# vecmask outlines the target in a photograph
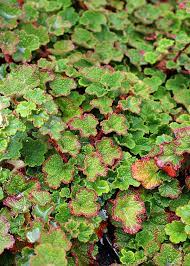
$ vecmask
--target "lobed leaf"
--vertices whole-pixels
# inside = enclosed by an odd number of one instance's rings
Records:
[[[58,141],[59,149],[60,149],[62,153],[68,153],[72,156],[74,157],[79,153],[81,146],[79,141],[78,136],[74,135],[73,133],[69,131],[66,131],[62,133],[61,137]]]
[[[21,65],[23,66],[19,66],[8,74],[7,77],[0,81],[0,93],[7,96],[18,95],[24,95],[29,89],[33,89],[39,85],[39,74],[37,69],[35,65]]]
[[[57,246],[55,247],[52,245],[48,243],[44,244],[41,244],[36,247],[35,250],[36,255],[30,257],[30,262],[31,266],[39,266],[44,264],[48,265],[49,264],[53,264],[51,265],[57,266],[61,265],[65,266],[69,265],[67,263],[66,254],[65,250]]]
[[[185,232],[185,225],[179,221],[174,221],[171,223],[166,225],[165,230],[166,234],[169,235],[170,239],[171,242],[175,244],[182,242],[184,242],[186,240],[187,236]]]
[[[160,172],[158,172],[159,169],[155,163],[153,159],[146,157],[148,158],[143,158],[139,160],[138,160],[134,163],[133,164],[131,168],[133,178],[140,182],[141,182],[142,186],[147,189],[152,189],[162,184],[162,176],[165,176]]]
[[[162,244],[161,249],[159,253],[155,255],[153,260],[155,264],[159,266],[163,266],[167,264],[171,264],[178,266],[178,265],[180,266],[182,262],[182,254],[177,250],[170,244]]]
[[[97,200],[97,196],[94,191],[95,190],[85,188],[81,188],[76,194],[75,198],[70,201],[69,204],[70,209],[72,214],[76,216],[84,216],[88,218],[95,217],[97,214],[100,207],[98,203],[96,202]]]
[[[190,217],[189,212],[190,208],[190,204],[189,203],[183,206],[179,206],[176,210],[176,212],[177,216],[181,217],[182,222],[188,225],[190,225]]]
[[[60,155],[56,154],[50,156],[45,162],[43,166],[43,171],[45,175],[45,179],[49,186],[50,187],[55,189],[59,187],[60,187],[61,183],[68,184],[73,180],[74,170],[73,160],[71,159],[66,163],[64,163]]]
[[[10,228],[10,224],[9,223],[4,216],[1,216],[0,219],[1,226],[0,227],[0,254],[2,254],[5,249],[8,249],[12,248],[15,242],[15,241],[12,235],[11,236],[8,232]]]
[[[97,120],[94,116],[95,115],[89,114],[85,114],[80,117],[76,117],[71,120],[70,119],[69,125],[70,129],[75,130],[79,130],[82,137],[96,136],[95,135],[97,134],[96,126],[98,125],[98,121]]]
[[[119,146],[114,145],[114,144],[110,138],[103,138],[102,140],[98,141],[97,140],[96,146],[97,150],[100,155],[102,159],[105,164],[105,165],[112,166],[119,160],[121,160],[122,156],[122,151]]]
[[[175,151],[176,149],[177,148],[175,143],[173,142],[169,142],[171,143],[164,143],[160,145],[160,149],[159,156],[158,154],[155,158],[156,163],[158,167],[164,170],[166,166],[170,166],[171,170],[171,172],[167,171],[168,175],[175,177],[177,173],[176,171],[180,168],[183,157],[179,155],[176,155]]]
[[[91,182],[95,181],[98,176],[106,176],[107,172],[107,169],[101,161],[101,159],[98,153],[95,152],[85,156],[84,163],[84,168],[83,173],[87,176],[87,180]]]
[[[100,124],[102,127],[103,132],[106,134],[108,134],[112,132],[115,132],[120,135],[126,135],[127,131],[126,119],[125,116],[124,116],[120,114],[110,114],[107,120],[103,120]]]
[[[115,221],[120,222],[121,222],[124,232],[131,234],[134,234],[138,232],[142,227],[143,216],[146,212],[144,202],[142,201],[137,193],[129,192],[127,194],[123,194],[124,193],[119,193],[114,201],[113,207],[112,210],[112,217]]]

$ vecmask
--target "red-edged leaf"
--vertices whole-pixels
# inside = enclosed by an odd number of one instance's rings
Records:
[[[140,182],[141,182],[142,186],[147,189],[152,189],[162,184],[162,177],[163,173],[158,171],[159,169],[155,163],[154,159],[148,158],[143,158],[141,159],[136,161],[132,166],[132,174],[133,178]]]
[[[142,222],[146,211],[144,203],[140,198],[138,193],[132,192],[125,193],[121,192],[119,192],[114,202],[114,204],[112,210],[112,217],[115,221],[123,223],[122,224],[124,232],[131,234],[134,234],[138,232],[142,227]]]

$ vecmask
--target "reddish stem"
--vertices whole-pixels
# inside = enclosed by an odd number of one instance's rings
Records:
[[[90,138],[90,144],[94,146],[96,142],[96,141],[101,140],[101,139],[104,135],[104,132],[101,130],[100,129],[98,133],[95,137],[91,136],[90,136],[89,140]]]
[[[24,0],[17,0],[17,1],[19,5],[19,7],[22,7],[24,3]]]
[[[57,142],[55,142],[57,141],[51,138],[49,138],[48,142],[52,144],[52,145],[59,154],[65,163],[69,162],[68,161],[68,158],[66,156],[61,150]]]
[[[179,51],[173,60],[175,62],[177,62],[178,59],[181,55],[190,45],[190,43],[187,43],[184,47],[184,48]]]
[[[12,63],[13,62],[12,57],[8,54],[4,54],[4,56],[6,63]]]

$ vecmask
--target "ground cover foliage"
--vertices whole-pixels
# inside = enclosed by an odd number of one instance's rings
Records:
[[[0,62],[0,203],[0,265],[34,266],[93,265],[177,265],[190,266],[190,85],[190,1],[124,0],[81,0],[77,1],[65,0],[0,0]],[[106,254],[101,253],[102,236],[110,244]],[[112,256],[107,252],[112,249]]]

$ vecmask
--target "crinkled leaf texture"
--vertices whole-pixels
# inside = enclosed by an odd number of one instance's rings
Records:
[[[23,95],[30,89],[32,89],[38,86],[40,82],[39,77],[39,73],[37,67],[34,65],[23,65],[19,66],[15,69],[9,73],[5,79],[1,80],[0,85],[0,92],[4,95],[10,96],[15,95]]]
[[[5,249],[9,249],[12,248],[15,242],[14,237],[8,233],[9,229],[10,229],[10,225],[9,223],[4,216],[0,216],[0,254],[2,254]]]
[[[178,221],[174,221],[171,223],[166,225],[165,230],[166,234],[169,235],[170,239],[171,242],[175,244],[177,244],[181,242],[184,242],[187,238],[187,236],[185,232],[185,226],[182,222]]]
[[[111,138],[103,138],[99,141],[97,141],[96,146],[97,150],[100,155],[102,159],[105,164],[105,165],[112,166],[118,161],[121,160],[122,156],[122,151],[120,147],[116,146],[113,142]]]
[[[159,169],[155,163],[153,159],[149,158],[143,158],[139,160],[138,160],[132,165],[131,169],[133,178],[140,182],[141,182],[142,186],[147,189],[152,189],[162,184],[162,174],[159,173]]]
[[[190,106],[190,38],[189,34],[190,16],[190,0],[129,0],[125,1],[103,0],[0,0],[0,166],[0,265],[35,266],[68,266],[111,265],[117,262],[127,266],[149,265],[168,266],[175,265],[190,266],[189,250],[190,226]],[[110,248],[102,247],[102,238],[110,243]]]
[[[91,181],[95,181],[98,176],[106,176],[107,172],[107,168],[101,161],[100,155],[96,152],[95,152],[86,156],[84,162],[84,168],[83,173],[87,176],[87,180],[93,182]]]
[[[47,243],[45,244],[41,244],[36,247],[35,250],[36,255],[35,256],[31,256],[30,261],[30,265],[33,266],[50,265],[59,266],[61,265],[66,266],[68,265],[66,257],[66,253],[65,250],[57,246],[54,247],[53,245]]]
[[[127,131],[126,119],[125,116],[118,114],[111,114],[108,118],[108,119],[101,122],[102,129],[105,134],[112,133],[110,132],[115,132],[120,135],[126,135]]]
[[[59,187],[61,184],[62,183],[67,184],[71,182],[73,178],[74,172],[74,163],[72,159],[71,159],[66,163],[63,162],[63,160],[60,155],[56,154],[55,154],[51,156],[45,161],[45,162],[43,166],[43,171],[45,175],[45,179],[48,184],[50,187],[55,189]]]
[[[180,266],[182,262],[182,255],[180,251],[175,249],[171,244],[163,244],[159,253],[155,255],[153,260],[156,265],[159,266],[172,265]]]
[[[182,222],[188,225],[190,225],[190,201],[189,203],[183,206],[179,206],[176,210],[176,212],[177,216],[181,217]]]
[[[76,194],[75,198],[70,201],[69,206],[72,214],[76,216],[83,216],[88,218],[96,216],[98,212],[100,207],[99,203],[97,203],[97,196],[93,189],[81,188]]]
[[[121,223],[123,228],[124,232],[131,234],[134,234],[138,232],[142,227],[142,223],[144,216],[146,212],[144,203],[140,198],[139,194],[136,192],[130,192],[126,193],[120,192],[114,201],[114,204],[112,210],[112,218],[116,221]]]
[[[91,114],[85,114],[81,117],[77,117],[72,119],[69,123],[69,125],[70,129],[75,130],[79,130],[81,135],[82,136],[84,137],[95,136],[97,133],[96,127],[98,123],[97,119]]]

